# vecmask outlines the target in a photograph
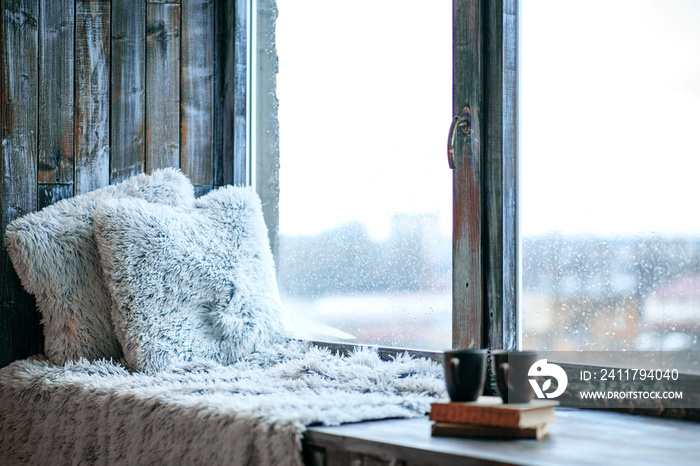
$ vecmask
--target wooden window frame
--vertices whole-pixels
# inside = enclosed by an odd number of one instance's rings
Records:
[[[456,130],[453,182],[454,200],[453,255],[453,348],[517,349],[519,345],[518,320],[518,290],[519,262],[517,207],[517,37],[517,0],[453,0],[453,115],[461,116],[467,108],[470,122],[468,132]]]

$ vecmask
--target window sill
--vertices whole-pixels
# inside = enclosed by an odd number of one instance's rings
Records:
[[[304,443],[306,463],[312,465],[388,464],[397,465],[450,465],[466,463],[484,465],[536,465],[651,464],[697,465],[697,453],[700,449],[700,424],[688,421],[634,416],[612,412],[558,408],[556,422],[552,423],[550,435],[541,441],[523,440],[458,439],[431,436],[429,418],[386,420],[344,425],[336,427],[310,427],[305,434]]]

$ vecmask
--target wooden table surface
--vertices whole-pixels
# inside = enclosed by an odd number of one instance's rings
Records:
[[[305,436],[306,461],[313,465],[371,464],[414,465],[494,464],[541,465],[700,465],[700,423],[598,411],[557,408],[557,421],[551,424],[551,433],[543,440],[456,439],[430,436],[431,421],[426,418],[375,421],[332,427],[310,427]]]

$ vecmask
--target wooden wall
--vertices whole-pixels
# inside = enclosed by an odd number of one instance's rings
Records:
[[[0,0],[1,23],[0,57],[1,217],[3,239],[7,223],[20,216],[64,199],[162,167],[179,167],[191,179],[199,196],[220,185],[247,183],[245,130],[246,72],[246,3],[227,0]],[[3,246],[0,252],[0,366],[42,351],[43,337],[34,301],[21,287]]]

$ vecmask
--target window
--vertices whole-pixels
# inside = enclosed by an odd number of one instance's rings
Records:
[[[363,336],[359,342],[421,347],[442,350],[451,346],[472,347],[516,347],[515,201],[513,189],[503,191],[501,181],[515,185],[515,1],[497,2],[459,0],[426,9],[422,2],[355,2],[338,7],[351,9],[331,14],[328,3],[255,0],[252,7],[252,103],[251,148],[254,155],[252,179],[262,199],[273,251],[280,267],[280,284],[289,304],[300,298],[324,298],[328,282],[339,288],[331,291],[331,304],[338,308],[338,294],[358,313],[368,309],[372,319],[382,320],[376,310],[389,306],[396,316],[389,324],[391,334]],[[382,48],[379,56],[367,55],[367,61],[381,68],[388,59],[404,72],[393,78],[397,89],[403,80],[417,83],[398,93],[389,82],[383,95],[390,108],[372,105],[364,110],[370,127],[355,131],[343,120],[345,107],[331,105],[337,100],[347,105],[355,103],[344,95],[352,84],[338,87],[321,96],[321,133],[332,131],[334,138],[323,157],[337,157],[335,148],[361,133],[378,130],[380,147],[386,140],[412,138],[414,133],[427,133],[424,144],[425,161],[417,160],[416,172],[434,183],[427,192],[395,210],[380,212],[379,228],[344,223],[334,215],[346,205],[335,199],[332,207],[314,215],[329,223],[314,230],[303,224],[299,235],[280,208],[297,209],[298,215],[305,216],[310,202],[293,201],[292,190],[285,208],[285,175],[305,189],[316,184],[337,185],[353,166],[331,173],[322,157],[305,170],[313,173],[294,173],[296,156],[303,165],[304,148],[325,140],[325,134],[315,134],[297,120],[297,128],[305,134],[295,148],[290,142],[300,135],[287,133],[281,127],[284,117],[301,120],[293,108],[284,109],[285,101],[292,102],[300,90],[290,86],[294,79],[285,76],[284,45],[275,41],[278,31],[301,30],[302,41],[296,45],[318,51],[310,60],[329,66],[335,63],[346,66],[334,53],[360,63],[370,51],[335,44],[343,54],[328,48],[341,28],[339,17],[354,19],[343,39],[364,42],[355,36],[368,35]],[[462,125],[455,134],[455,170],[449,170],[444,151],[450,118],[469,106],[471,131]],[[351,250],[349,256],[320,257],[313,236],[325,228],[331,248]],[[401,181],[407,170],[396,158],[376,180]],[[404,258],[402,274],[390,277],[386,267],[399,263],[394,257]],[[338,267],[357,265],[365,275],[339,274]],[[330,84],[326,81],[305,92],[309,100]],[[368,160],[364,175],[374,176],[378,160]],[[307,13],[294,20],[294,10],[300,10],[312,5],[314,14]],[[440,68],[426,82],[421,68]],[[288,175],[284,174],[285,148],[290,147]],[[499,91],[486,97],[485,81]],[[300,278],[305,268],[312,271],[311,281]],[[356,324],[340,329],[350,333],[360,332]],[[448,223],[450,206],[455,212],[450,229],[443,226]],[[427,211],[423,197],[431,200],[436,210]],[[372,184],[356,174],[363,190]],[[415,327],[416,333],[399,335],[406,327]],[[345,240],[350,236],[361,238],[360,245]],[[423,308],[423,318],[412,314],[414,308]],[[450,51],[454,59],[452,77],[449,73]],[[316,196],[333,196],[327,187]],[[305,313],[311,306],[302,300],[300,308]],[[361,313],[358,322],[374,322]],[[368,159],[379,159],[387,154],[379,152]],[[445,248],[452,233],[452,252]],[[433,34],[427,26],[432,22],[438,26]],[[451,254],[454,267],[446,268]],[[382,75],[368,79],[382,82]],[[393,37],[393,25],[401,35]],[[427,165],[432,158],[438,165]]]
[[[451,117],[452,50],[452,10],[450,2],[440,2],[426,9],[424,2],[400,0],[329,2],[322,0],[276,0],[277,17],[273,27],[279,66],[275,74],[279,133],[278,203],[279,213],[276,258],[280,291],[294,321],[310,338],[340,340],[389,346],[441,350],[451,347],[452,176],[445,159],[446,126]]]
[[[696,131],[699,121],[696,110],[700,102],[700,4],[693,0],[604,2],[605,14],[599,14],[603,3],[589,2],[521,1],[521,66],[520,129],[521,178],[523,346],[543,350],[641,350],[700,351],[700,218],[693,212],[698,170]],[[577,18],[564,23],[551,18]]]
[[[699,122],[692,112],[683,118],[680,109],[692,109],[698,98],[697,55],[697,2],[613,2],[602,16],[596,10],[562,2],[453,0],[453,53],[452,112],[441,124],[443,145],[450,116],[455,116],[453,188],[452,346],[461,347],[556,349],[698,349],[696,290],[699,258],[694,216],[678,199],[692,199],[694,160],[687,154],[694,144],[685,138]],[[277,161],[284,144],[278,147],[284,102],[280,101],[279,120],[274,92],[256,93],[256,183],[264,203],[273,247],[279,255],[285,246],[278,207],[284,208],[284,179]],[[276,89],[275,17],[273,0],[257,0],[256,84],[261,89]],[[640,150],[650,148],[659,140],[654,166],[639,164]],[[665,217],[663,230],[638,228],[633,221]],[[577,221],[585,235],[560,227],[569,217]],[[671,33],[657,33],[649,18],[669,24]],[[630,82],[651,78],[645,88],[632,95]],[[344,128],[339,124],[325,128],[342,141]],[[280,58],[280,98],[284,97],[284,61]],[[325,177],[324,162],[315,162],[315,176]],[[654,182],[632,186],[629,175]],[[679,182],[661,184],[655,180],[662,174]],[[679,11],[684,25],[676,25],[669,15]],[[593,70],[584,83],[575,85],[573,79]],[[357,233],[364,238],[382,238],[368,230]],[[628,229],[618,235],[609,219]],[[646,7],[661,9],[663,13],[643,13]],[[581,339],[583,330],[601,337]],[[607,151],[610,146],[621,158],[613,160]],[[566,23],[551,17],[580,18]],[[572,46],[576,35],[587,39]],[[515,57],[521,45],[520,69]],[[591,97],[592,84],[602,84]],[[673,214],[669,206],[686,208]],[[679,224],[676,232],[664,228]],[[630,213],[630,220],[615,212]],[[599,136],[612,136],[607,144]],[[590,39],[592,29],[600,39]],[[332,234],[343,245],[345,238]],[[624,333],[634,327],[634,336]],[[651,89],[661,92],[652,98]],[[404,318],[395,327],[406,325]]]

